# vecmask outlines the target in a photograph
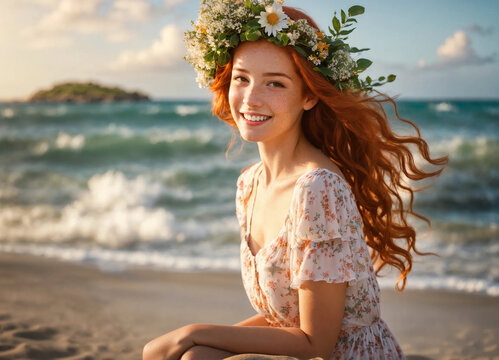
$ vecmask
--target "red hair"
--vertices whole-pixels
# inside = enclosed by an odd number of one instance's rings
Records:
[[[313,94],[319,98],[317,105],[303,115],[301,126],[304,135],[309,142],[319,149],[339,167],[353,190],[363,222],[363,229],[366,242],[371,249],[371,256],[376,268],[376,275],[387,264],[396,268],[401,272],[396,284],[397,291],[404,290],[408,274],[412,268],[412,251],[419,255],[430,255],[416,250],[416,233],[414,228],[407,223],[407,214],[411,214],[425,221],[431,230],[431,222],[424,216],[413,211],[414,192],[423,190],[428,187],[414,189],[404,183],[402,172],[408,178],[416,181],[439,175],[448,161],[448,156],[430,158],[428,145],[421,135],[417,125],[411,121],[399,117],[395,100],[377,90],[375,97],[358,92],[340,91],[319,73],[315,71],[306,59],[300,55],[291,47],[287,45],[286,49],[294,63],[297,71],[303,80],[305,91]],[[218,68],[210,89],[214,94],[212,107],[213,113],[232,127],[238,129],[232,117],[228,98],[232,69],[232,58],[227,64]],[[382,105],[388,102],[393,105],[397,119],[410,125],[416,130],[417,136],[400,136],[392,132],[385,112]],[[439,170],[427,172],[416,166],[409,145],[414,145],[424,159],[433,165],[440,165]],[[298,9],[284,6],[284,11],[292,20],[305,19],[315,28],[319,29],[316,23],[307,15]],[[406,210],[399,190],[409,192],[410,202]],[[234,135],[228,146],[229,151],[234,141]],[[403,239],[402,244],[396,239]]]

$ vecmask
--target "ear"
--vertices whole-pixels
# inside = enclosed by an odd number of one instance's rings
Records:
[[[311,109],[318,103],[319,99],[317,96],[311,93],[310,93],[306,95],[305,100],[303,107],[304,110],[307,111]]]

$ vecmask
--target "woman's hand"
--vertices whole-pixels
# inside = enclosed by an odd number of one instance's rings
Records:
[[[193,341],[191,340],[191,336],[193,329],[193,325],[187,325],[154,339],[144,346],[142,360],[178,360],[184,352],[194,345]]]

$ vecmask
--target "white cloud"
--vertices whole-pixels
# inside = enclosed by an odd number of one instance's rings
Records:
[[[464,30],[458,30],[451,36],[445,39],[444,43],[439,46],[436,51],[439,58],[439,60],[433,63],[427,63],[424,59],[420,59],[418,63],[418,68],[426,70],[431,70],[470,65],[477,65],[489,63],[495,61],[495,53],[488,56],[478,56],[472,46],[472,42],[470,38]]]
[[[152,9],[151,5],[147,1],[127,0],[116,0],[113,4],[109,16],[110,19],[115,21],[124,23],[129,22],[143,22],[150,18],[152,14]]]
[[[147,0],[114,0],[110,6],[106,8],[106,0],[30,0],[40,5],[51,7],[51,12],[42,18],[40,22],[25,30],[23,34],[29,39],[32,46],[36,48],[42,48],[69,45],[72,41],[69,35],[73,32],[82,34],[101,33],[105,35],[110,42],[122,42],[130,39],[133,35],[126,27],[128,23],[146,22],[152,15],[152,7]]]
[[[471,41],[464,31],[458,29],[452,36],[447,38],[444,43],[437,48],[437,55],[442,58],[452,60],[459,60],[468,59],[474,56],[476,56],[473,49],[471,47]]]
[[[170,69],[182,62],[182,58],[185,54],[185,47],[183,41],[183,34],[181,30],[174,25],[170,24],[165,26],[161,31],[160,38],[153,43],[151,47],[137,52],[133,52],[129,51],[124,53],[108,67],[113,71],[160,70]]]

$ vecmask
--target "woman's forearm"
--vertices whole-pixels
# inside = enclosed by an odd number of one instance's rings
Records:
[[[257,314],[253,316],[238,323],[234,324],[234,326],[269,326],[268,322],[266,320],[262,315]]]
[[[216,348],[238,354],[245,353],[260,353],[272,355],[286,355],[301,358],[308,358],[317,356],[316,351],[310,342],[308,337],[300,328],[290,327],[248,326],[233,326],[201,324],[192,325],[190,339],[197,345],[202,345]]]

